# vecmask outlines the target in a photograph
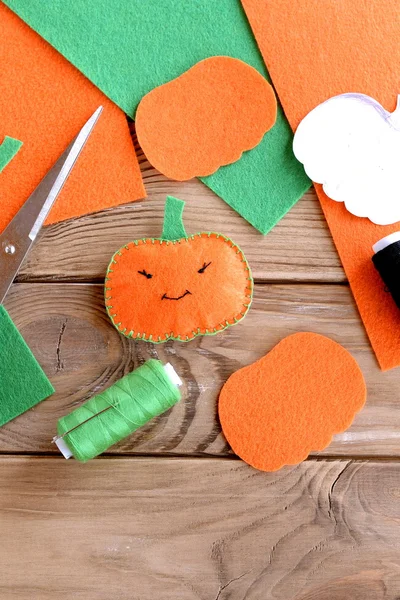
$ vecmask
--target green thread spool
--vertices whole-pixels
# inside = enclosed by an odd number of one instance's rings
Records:
[[[141,427],[155,417],[163,413],[177,403],[181,398],[178,386],[182,383],[170,363],[164,366],[159,360],[150,359],[140,367],[124,377],[108,389],[94,397],[71,413],[59,419],[57,427],[58,436],[54,440],[66,459],[72,456],[81,462],[85,462],[97,456]]]

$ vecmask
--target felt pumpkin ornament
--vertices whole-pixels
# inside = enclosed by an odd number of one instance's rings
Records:
[[[158,343],[173,339],[187,342],[197,336],[215,334],[239,322],[246,314],[252,301],[253,283],[249,266],[243,252],[229,239],[220,233],[202,232],[187,237],[182,220],[184,202],[172,197],[167,197],[162,238],[149,238],[136,240],[127,244],[115,253],[107,270],[105,286],[105,300],[107,312],[118,331],[128,337]]]

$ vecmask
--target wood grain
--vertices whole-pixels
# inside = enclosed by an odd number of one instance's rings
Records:
[[[44,228],[8,297],[5,305],[57,389],[54,396],[0,429],[0,517],[0,600],[154,600],[396,600],[400,599],[400,484],[400,376],[398,370],[381,373],[371,350],[316,196],[311,190],[265,238],[197,180],[184,183],[170,182],[150,167],[139,148],[139,158],[149,199]],[[224,382],[235,370],[260,358],[287,334],[307,330],[325,334],[344,345],[357,359],[366,377],[368,402],[347,432],[337,436],[323,455],[333,457],[377,457],[376,462],[311,458],[300,465],[271,474],[257,472],[232,456],[217,420],[217,396]],[[159,346],[123,339],[111,325],[103,306],[102,282],[111,254],[128,240],[160,235],[166,194],[186,199],[185,222],[188,233],[204,230],[219,230],[233,238],[244,249],[256,280],[254,304],[244,322],[215,337],[202,337],[188,344],[170,342]],[[184,379],[183,401],[110,451],[110,456],[83,465],[60,458],[50,441],[56,432],[56,420],[151,357],[171,362]],[[18,453],[49,456],[11,456]]]
[[[57,419],[109,385],[151,356],[171,362],[184,379],[184,401],[111,450],[118,453],[201,455],[228,455],[229,449],[221,433],[216,413],[217,397],[224,382],[235,370],[260,358],[284,337],[297,331],[312,331],[326,335],[345,346],[359,362],[367,381],[368,397],[366,407],[357,415],[351,429],[337,436],[324,453],[330,455],[371,456],[375,455],[400,456],[400,377],[397,369],[383,374],[378,367],[347,286],[337,285],[284,285],[272,284],[256,285],[254,304],[243,322],[216,336],[199,338],[189,343],[170,342],[157,346],[125,339],[113,328],[104,310],[102,286],[90,284],[15,284],[8,297],[6,305],[20,330],[52,381],[57,391],[52,398],[0,429],[0,452],[44,452],[55,451],[50,441],[55,433]]]
[[[104,278],[106,268],[114,252],[121,246],[134,239],[146,237],[157,237],[161,234],[164,204],[166,195],[173,195],[187,201],[184,217],[187,233],[200,231],[220,231],[234,240],[244,251],[251,265],[255,279],[261,281],[344,282],[345,276],[314,190],[310,190],[267,236],[262,236],[222,200],[197,179],[182,183],[170,181],[153,169],[141,155],[141,166],[148,199],[47,227],[45,227],[19,274],[18,281],[38,280],[45,281],[63,280],[84,281],[96,281]],[[266,203],[269,193],[266,189]]]
[[[363,463],[347,461],[312,461],[271,474],[260,473],[237,461],[204,459],[99,459],[86,466],[53,458],[4,458],[0,458],[0,597],[5,600],[57,599],[111,600],[152,600],[156,598],[178,600],[398,600],[400,581],[400,529],[398,505],[400,494],[400,463]]]

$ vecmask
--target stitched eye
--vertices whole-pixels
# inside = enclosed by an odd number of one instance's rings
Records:
[[[211,263],[211,262],[207,263],[204,263],[202,267],[198,270],[198,273],[202,274],[203,273],[204,273],[207,268]]]
[[[142,271],[138,271],[138,273],[143,275],[144,276],[148,279],[150,279],[154,276],[152,274],[145,272],[147,271],[143,269]]]

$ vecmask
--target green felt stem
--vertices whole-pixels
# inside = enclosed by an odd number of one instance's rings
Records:
[[[3,141],[0,147],[0,174],[11,160],[12,160],[19,150],[23,143],[23,142],[8,136],[5,136]]]
[[[172,241],[187,237],[187,234],[184,226],[182,217],[185,204],[185,202],[172,196],[167,196],[165,207],[163,229],[161,239]]]

